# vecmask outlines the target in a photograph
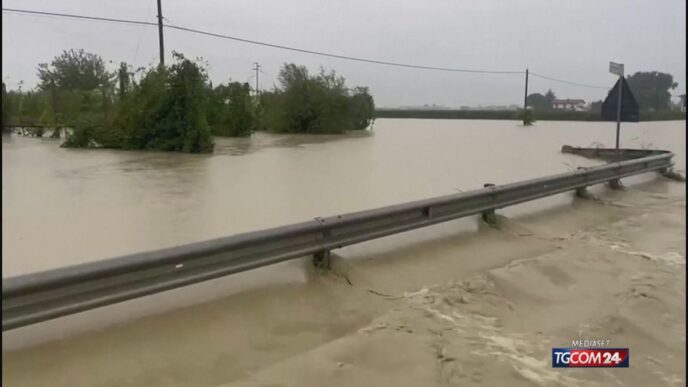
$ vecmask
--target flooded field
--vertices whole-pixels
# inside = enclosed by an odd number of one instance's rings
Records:
[[[650,175],[626,179],[627,191],[612,192],[598,186],[599,202],[574,200],[572,195],[562,195],[505,209],[502,229],[485,228],[473,217],[338,250],[333,273],[316,273],[306,260],[294,261],[3,333],[3,381],[11,385],[117,386],[222,385],[504,385],[679,385],[685,382],[685,184]],[[502,184],[601,163],[560,153],[561,145],[613,147],[614,123],[540,122],[529,128],[510,121],[418,120],[378,119],[372,132],[338,136],[294,136],[258,134],[249,139],[217,139],[215,155],[199,155],[63,149],[54,140],[3,136],[3,277],[160,248],[331,215],[479,188],[485,183]],[[603,337],[622,347],[631,347],[633,369],[626,372],[555,372],[548,362],[552,346],[568,346],[572,338]],[[666,149],[675,152],[676,169],[685,173],[685,121],[623,124],[622,147]]]

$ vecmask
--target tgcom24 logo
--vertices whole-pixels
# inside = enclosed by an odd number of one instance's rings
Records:
[[[552,364],[554,368],[629,368],[629,348],[552,348]]]

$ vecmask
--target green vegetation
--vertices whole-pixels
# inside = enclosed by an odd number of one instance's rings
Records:
[[[522,121],[525,126],[531,126],[535,121],[534,115],[533,114],[533,110],[529,108],[520,111]]]
[[[654,71],[649,72],[638,72],[626,78],[629,86],[639,104],[640,108],[645,110],[662,111],[670,110],[671,106],[671,95],[669,91],[674,89],[679,85],[673,79],[673,75]]]
[[[213,151],[213,143],[205,115],[205,88],[207,77],[203,68],[197,63],[175,53],[174,58],[176,62],[167,68],[156,68],[148,70],[138,83],[130,83],[130,73],[126,64],[121,64],[118,72],[119,84],[117,107],[112,114],[109,104],[105,103],[98,108],[91,109],[102,113],[101,117],[86,115],[70,122],[73,132],[64,144],[65,147],[95,147],[152,150],[200,153]],[[110,101],[104,97],[103,101]]]
[[[274,132],[285,133],[339,133],[349,130],[360,130],[365,129],[372,123],[374,114],[374,103],[367,88],[358,87],[351,90],[346,87],[344,78],[336,75],[334,71],[327,73],[322,68],[318,75],[310,76],[306,67],[293,64],[285,64],[279,74],[280,87],[262,94],[260,102],[262,108],[261,123],[261,128]]]
[[[2,131],[5,132],[9,131],[9,127],[4,126],[9,123],[8,118],[9,120],[9,104],[8,95],[5,83],[3,81],[2,84]]]
[[[7,91],[3,82],[3,125],[55,128],[68,127],[71,133],[64,143],[64,147],[92,147],[171,151],[197,153],[213,151],[212,135],[239,137],[249,136],[257,130],[287,133],[340,133],[345,131],[366,129],[373,122],[374,102],[366,87],[346,88],[344,78],[323,70],[316,76],[310,76],[306,67],[285,63],[279,74],[280,87],[255,97],[247,83],[230,82],[213,88],[205,69],[199,60],[192,61],[177,53],[173,54],[174,62],[170,67],[135,70],[125,63],[121,63],[116,71],[109,72],[103,59],[97,55],[80,50],[68,50],[50,62],[38,65],[39,86],[34,90],[26,92],[21,90]],[[33,129],[34,135],[42,135],[43,128]],[[53,137],[59,137],[61,130],[53,130]]]
[[[538,112],[547,111],[553,110],[552,104],[556,97],[552,90],[548,90],[548,92],[544,95],[539,93],[535,93],[528,95],[527,100],[527,106]]]
[[[208,121],[210,123],[212,134],[219,136],[242,137],[250,136],[257,129],[258,123],[257,113],[258,109],[257,103],[251,95],[250,86],[246,83],[233,82],[226,85],[221,85],[213,89],[210,87],[210,95],[207,109]]]

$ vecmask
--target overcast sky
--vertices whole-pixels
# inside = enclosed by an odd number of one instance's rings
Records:
[[[609,60],[625,63],[627,73],[643,70],[670,72],[679,86],[672,94],[686,93],[686,0],[588,0],[566,1],[538,0],[346,0],[163,0],[163,16],[172,24],[250,39],[345,55],[422,65],[474,69],[521,71],[527,68],[540,74],[582,83],[612,87],[615,79],[608,71]],[[314,72],[321,66],[335,70],[346,78],[349,85],[369,86],[378,106],[393,106],[434,104],[455,107],[463,106],[523,104],[523,75],[466,74],[415,70],[353,62],[281,50],[166,29],[165,44],[167,54],[176,49],[189,57],[201,56],[209,62],[209,75],[215,84],[229,80],[253,82],[252,62],[260,62],[266,74],[260,74],[261,88],[272,88],[281,63],[292,62],[305,65]],[[29,88],[36,84],[36,64],[49,61],[64,49],[83,48],[116,63],[124,61],[140,67],[158,62],[157,28],[2,13],[2,77],[11,89],[22,79]],[[156,22],[156,0],[3,0],[3,7],[132,19]],[[607,91],[563,84],[531,77],[530,91],[544,93],[549,87],[561,98],[603,99]]]

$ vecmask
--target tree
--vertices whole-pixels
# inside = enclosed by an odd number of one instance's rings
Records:
[[[105,68],[105,63],[101,57],[95,54],[86,52],[82,49],[77,50],[71,49],[54,58],[50,65],[46,63],[38,64],[39,89],[45,89],[51,86],[55,87],[60,90],[91,90],[99,88],[104,84],[110,83],[112,75]]]
[[[119,85],[118,92],[118,96],[120,101],[124,99],[128,90],[130,87],[130,74],[128,66],[125,62],[121,62],[118,71],[118,81]]]
[[[373,97],[370,95],[367,87],[355,87],[351,99],[350,108],[351,114],[351,118],[353,121],[353,128],[357,130],[363,130],[370,126],[374,120],[374,113],[375,109]]]
[[[2,132],[9,131],[9,127],[6,127],[6,125],[9,125],[9,118],[10,104],[8,95],[5,83],[2,81]]]
[[[550,88],[545,95],[545,98],[547,102],[547,109],[550,110],[552,109],[553,103],[556,98],[556,96],[552,90]]]
[[[43,109],[41,115],[39,119],[39,123],[44,126],[50,128],[54,127],[55,123],[55,117],[54,110],[52,104],[47,95],[43,97]]]
[[[648,72],[637,72],[626,79],[628,84],[636,99],[641,109],[646,110],[652,109],[657,111],[664,110],[669,110],[671,105],[671,95],[669,91],[675,89],[678,85],[673,79],[671,74],[654,71]]]
[[[246,83],[232,82],[226,85],[221,85],[212,90],[208,113],[213,115],[210,121],[213,134],[223,136],[230,136],[237,137],[250,136],[256,128],[257,124],[256,110],[253,99],[250,94],[250,86]]]
[[[603,101],[601,100],[597,100],[599,101],[592,102],[590,105],[590,112],[597,114],[601,114],[601,112]]]
[[[353,92],[346,87],[344,78],[337,75],[334,71],[326,72],[323,68],[317,76],[311,76],[305,67],[292,64],[286,64],[281,68],[278,78],[280,86],[271,92],[265,92],[261,94],[261,126],[276,132],[299,133],[339,133],[349,130],[365,129],[372,121],[374,113],[374,101],[366,88],[354,88]]]
[[[122,132],[122,146],[129,149],[150,149],[196,153],[212,152],[213,144],[205,113],[207,95],[206,90],[207,73],[199,64],[185,58],[182,54],[174,52],[173,56],[176,62],[168,68],[153,68],[146,73],[138,86],[128,95],[115,120],[115,127]]]
[[[528,108],[524,110],[520,110],[520,116],[525,126],[531,126],[535,121],[535,120],[532,108]]]
[[[547,97],[539,93],[535,93],[528,95],[526,100],[529,107],[536,111],[546,111],[551,110],[551,104],[548,100]]]
[[[173,151],[193,153],[212,152],[213,142],[205,115],[207,93],[206,88],[207,76],[205,70],[197,63],[187,59],[181,54],[174,52],[173,56],[176,61],[172,66],[164,67],[156,66],[144,74],[138,84],[132,80],[128,91],[124,88],[122,98],[112,120],[93,119],[93,116],[83,115],[75,122],[73,133],[62,146],[69,147],[97,147]],[[110,99],[106,94],[99,96],[102,90],[96,90],[89,100],[94,104],[103,96],[103,104]],[[108,108],[105,104],[102,108],[107,112]],[[121,72],[126,66],[120,66]]]

